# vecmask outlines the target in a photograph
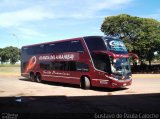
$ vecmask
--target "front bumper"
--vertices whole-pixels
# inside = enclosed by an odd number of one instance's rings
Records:
[[[101,80],[103,79],[99,80],[101,79],[97,79],[93,81],[92,86],[98,87],[111,88],[120,88],[131,85],[132,83],[132,79],[118,80],[111,79],[107,79]]]
[[[109,87],[112,88],[120,88],[131,85],[132,83],[132,79],[127,79],[125,80],[110,80],[110,84]]]

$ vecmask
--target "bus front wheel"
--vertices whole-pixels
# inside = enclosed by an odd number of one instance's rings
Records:
[[[40,83],[42,82],[40,73],[37,73],[36,76],[36,80],[39,84]]]
[[[87,77],[85,76],[81,79],[80,86],[82,89],[90,89],[91,85],[90,79]]]

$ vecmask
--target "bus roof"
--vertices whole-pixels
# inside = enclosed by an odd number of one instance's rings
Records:
[[[77,40],[81,40],[83,38],[90,38],[94,37],[92,38],[98,37],[105,38],[109,37],[107,38],[114,38],[115,40],[115,37],[105,36],[85,36],[83,37],[71,38],[62,40],[58,40],[49,42],[45,42],[41,43],[28,45],[24,46],[21,47],[23,48],[24,47],[28,47],[40,45],[54,43],[63,42],[68,41]]]
[[[22,49],[24,47],[28,47],[40,45],[54,43],[63,42],[73,40],[79,40],[83,38],[84,37],[81,37],[77,38],[73,38],[61,40],[52,41],[50,42],[46,42],[34,44],[22,46]]]

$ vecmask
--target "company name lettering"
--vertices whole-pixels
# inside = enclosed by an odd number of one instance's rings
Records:
[[[61,54],[59,55],[49,55],[43,56],[39,56],[39,60],[73,60],[75,56],[73,55],[75,54]]]

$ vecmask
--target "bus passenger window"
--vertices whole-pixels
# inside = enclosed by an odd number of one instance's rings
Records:
[[[71,41],[70,44],[69,51],[72,52],[84,52],[84,49],[81,43],[81,41],[75,40],[76,41]]]
[[[68,63],[69,71],[76,71],[76,63],[73,61],[69,61]]]
[[[61,70],[62,64],[61,66],[60,62],[52,62],[52,70]]]
[[[48,62],[42,62],[41,61],[40,66],[41,69],[50,70],[50,63]]]
[[[78,71],[82,71],[86,72],[89,71],[89,68],[87,64],[80,62],[76,62],[76,70]]]

